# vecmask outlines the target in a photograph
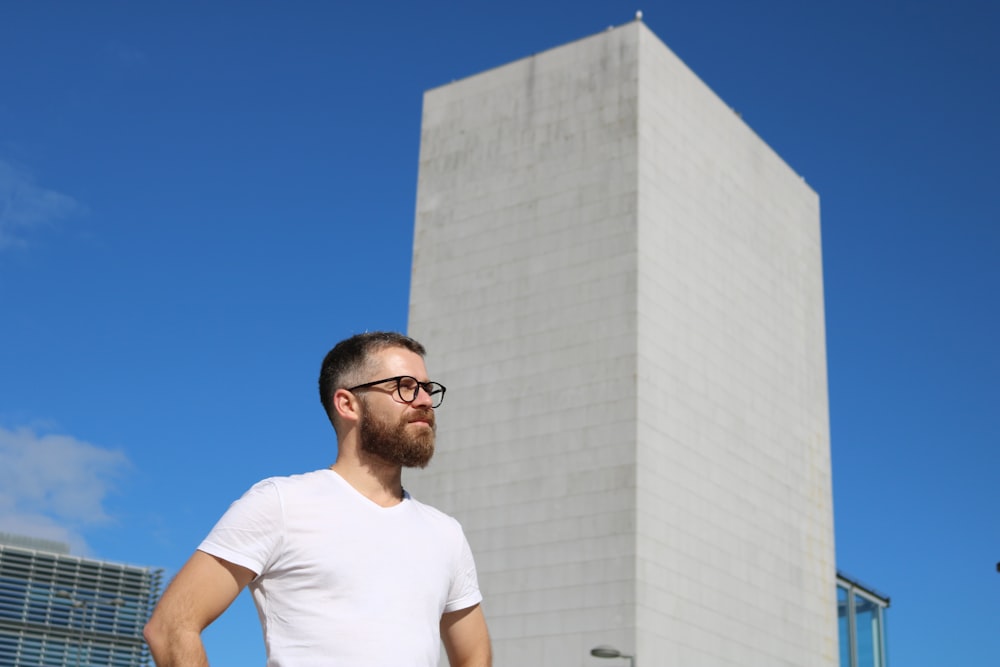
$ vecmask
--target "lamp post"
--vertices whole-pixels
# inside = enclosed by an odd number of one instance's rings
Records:
[[[77,617],[77,640],[75,649],[76,657],[76,667],[80,667],[85,635],[84,632],[84,625],[86,618],[87,601],[74,597],[69,591],[61,590],[55,593],[56,597],[65,599],[70,603],[69,626],[72,627],[73,623],[74,610],[79,610]]]
[[[591,649],[590,654],[595,657],[604,658],[623,658],[628,659],[631,667],[635,667],[636,663],[635,655],[624,654],[614,647],[606,645],[600,645]]]
[[[99,597],[89,598],[77,598],[70,591],[62,590],[54,592],[56,597],[67,600],[70,605],[69,621],[68,628],[73,626],[74,610],[78,610],[77,617],[77,626],[76,667],[81,667],[83,663],[83,651],[86,640],[85,630],[88,619],[88,610],[90,614],[90,633],[97,633],[103,630],[104,624],[97,618],[101,609],[124,607],[127,602],[119,596],[109,600],[103,600]],[[88,649],[88,664],[92,664],[90,652],[93,648],[94,640],[92,636]]]

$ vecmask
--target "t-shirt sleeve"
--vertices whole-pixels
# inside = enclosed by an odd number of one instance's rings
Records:
[[[266,570],[284,534],[284,524],[280,496],[274,481],[264,480],[251,487],[242,497],[233,503],[198,547],[203,552],[251,570],[258,576]]]
[[[471,607],[481,602],[483,598],[479,588],[477,573],[472,552],[464,533],[460,533],[460,546],[452,585],[444,611],[451,612]]]

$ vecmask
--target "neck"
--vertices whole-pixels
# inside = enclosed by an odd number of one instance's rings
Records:
[[[401,481],[401,467],[388,465],[383,462],[353,461],[345,457],[338,456],[337,460],[330,468],[336,472],[360,493],[380,506],[387,507],[399,504],[403,498],[403,489]]]

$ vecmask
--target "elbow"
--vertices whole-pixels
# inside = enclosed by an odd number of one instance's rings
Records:
[[[149,647],[154,659],[161,652],[161,648],[167,643],[166,634],[166,630],[161,623],[155,613],[153,617],[149,619],[143,628],[142,634],[145,641]]]
[[[142,634],[145,641],[150,648],[155,654],[155,648],[159,643],[160,636],[156,626],[150,619],[143,628]]]

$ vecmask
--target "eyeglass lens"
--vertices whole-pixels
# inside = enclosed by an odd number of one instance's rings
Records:
[[[414,377],[404,376],[397,379],[398,387],[398,392],[400,399],[408,403],[416,400],[419,391],[421,387],[426,391],[431,398],[432,402],[432,407],[437,407],[442,403],[444,393],[443,388],[440,384],[433,382],[420,383]]]

